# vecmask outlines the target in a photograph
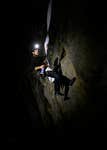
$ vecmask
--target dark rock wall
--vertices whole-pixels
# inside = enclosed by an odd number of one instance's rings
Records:
[[[65,102],[62,96],[54,97],[54,86],[47,78],[44,80],[39,80],[35,78],[34,80],[30,79],[31,89],[33,93],[34,98],[33,96],[32,103],[29,98],[28,98],[31,103],[31,107],[35,106],[39,107],[29,111],[32,112],[32,117],[35,111],[39,112],[38,116],[40,115],[42,119],[43,125],[46,129],[47,128],[55,126],[59,129],[64,129],[64,127],[67,129],[74,127],[95,127],[106,126],[107,122],[106,121],[105,113],[106,109],[106,103],[107,83],[106,79],[107,75],[106,63],[107,64],[106,58],[107,54],[106,49],[106,31],[105,18],[104,16],[105,12],[105,8],[99,12],[99,9],[103,8],[103,6],[97,3],[97,5],[88,1],[73,2],[65,1],[54,1],[53,5],[53,9],[52,20],[50,28],[50,39],[49,52],[48,57],[51,65],[53,65],[54,59],[55,61],[56,55],[60,57],[64,49],[65,54],[61,62],[62,70],[64,75],[71,79],[71,78],[75,76],[76,80],[72,87],[70,87],[68,95],[71,98]],[[64,92],[64,89],[61,89],[61,92]],[[33,121],[36,116],[34,114]],[[36,123],[34,120],[34,127]],[[26,105],[29,106],[29,104]]]
[[[103,97],[106,96],[106,89],[107,83],[105,79],[107,71],[105,66],[106,64],[106,52],[105,33],[104,31],[105,25],[104,23],[105,19],[102,19],[103,15],[103,11],[98,18],[99,13],[98,9],[98,5],[96,10],[92,4],[87,2],[87,3],[82,2],[81,4],[75,3],[71,4],[67,3],[57,3],[53,4],[58,6],[54,8],[54,18],[53,25],[50,31],[51,39],[54,39],[53,45],[50,45],[50,50],[49,57],[52,65],[56,57],[56,56],[60,56],[64,48],[65,51],[65,55],[61,62],[63,73],[66,76],[71,79],[72,77],[76,76],[77,79],[74,84],[70,89],[68,95],[70,96],[70,100],[66,101],[63,100],[63,97],[59,96],[56,98],[54,94],[53,84],[47,80],[45,84],[43,89],[45,97],[49,104],[48,112],[51,116],[55,124],[59,124],[59,122],[66,124],[67,120],[71,121],[72,126],[76,127],[88,127],[98,125],[104,125],[107,119],[97,119],[101,116],[104,117],[105,106],[106,102]],[[61,91],[64,92],[64,89]]]

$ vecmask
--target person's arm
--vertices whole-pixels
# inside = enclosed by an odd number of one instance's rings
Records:
[[[45,67],[46,67],[50,66],[48,65],[46,56],[44,56],[43,63],[43,64],[34,68],[34,70],[39,70]]]
[[[34,68],[34,70],[38,70],[44,68],[44,65],[40,65],[42,66],[38,66]]]

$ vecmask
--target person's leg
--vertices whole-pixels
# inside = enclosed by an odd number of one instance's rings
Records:
[[[76,79],[76,77],[74,77],[70,80],[69,85],[72,86]]]
[[[61,77],[59,74],[52,71],[47,71],[46,74],[46,76],[55,78],[54,85],[54,87],[55,95],[59,95],[63,96],[65,94],[60,93],[60,89]]]
[[[64,90],[64,98],[65,100],[68,96],[69,88],[69,84],[70,80],[65,76],[62,75],[61,78],[62,83],[65,89]]]
[[[70,99],[69,98],[68,96],[69,86],[65,85],[64,98],[64,100]]]
[[[65,76],[62,76],[62,81],[65,88],[64,93],[64,100],[68,100],[69,99],[68,94],[69,90],[69,86],[72,86],[75,80],[75,78],[74,78],[71,80]]]
[[[72,86],[76,79],[76,77],[73,77],[71,80],[65,76],[62,76],[62,80],[64,84],[64,85],[68,86]]]
[[[54,80],[54,85],[55,95],[60,94],[60,76],[58,74],[54,74],[55,82]]]

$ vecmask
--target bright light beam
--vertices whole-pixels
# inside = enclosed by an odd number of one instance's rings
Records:
[[[34,47],[36,49],[38,49],[40,47],[39,44],[35,44]]]

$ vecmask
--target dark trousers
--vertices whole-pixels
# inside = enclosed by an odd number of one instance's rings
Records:
[[[64,93],[64,97],[67,97],[69,89],[70,79],[69,79],[65,76],[62,75],[61,78],[61,83],[64,87],[65,89]]]
[[[54,84],[55,94],[59,93],[60,91],[60,84],[61,78],[60,80],[60,75],[54,73],[54,77],[55,79]]]
[[[70,79],[65,76],[61,74],[55,73],[57,72],[47,71],[46,76],[53,77],[55,78],[54,85],[55,94],[60,92],[60,87],[61,85],[64,86],[65,90],[64,91],[64,97],[67,97],[69,89]]]
[[[47,71],[46,74],[46,76],[55,78],[54,85],[55,94],[59,93],[60,91],[60,87],[61,77],[58,73],[51,71]]]

